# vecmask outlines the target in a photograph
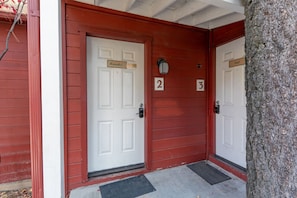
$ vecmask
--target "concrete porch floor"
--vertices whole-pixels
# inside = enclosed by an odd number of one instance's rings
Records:
[[[227,172],[213,164],[209,162],[208,163],[221,171],[231,177],[231,179],[218,184],[212,185],[208,183],[203,179],[196,174],[185,165],[181,166],[152,172],[145,174],[145,175],[150,182],[155,187],[156,191],[141,196],[138,198],[220,198],[246,198],[246,191],[245,182],[233,175]],[[91,185],[93,186],[82,187],[71,191],[70,198],[102,198],[99,190],[99,186],[104,184]]]

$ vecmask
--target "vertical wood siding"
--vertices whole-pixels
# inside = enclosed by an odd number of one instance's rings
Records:
[[[12,35],[9,44],[9,50],[0,62],[0,183],[10,182],[31,178],[30,159],[30,139],[29,122],[28,91],[28,75],[27,42],[26,25],[17,25],[14,31],[18,41]],[[0,50],[3,50],[5,46],[5,40],[11,23],[0,22]]]
[[[206,132],[207,110],[207,92],[196,92],[196,79],[206,79],[208,64],[208,32],[197,28],[192,28],[153,20],[101,9],[96,10],[80,8],[70,4],[66,6],[66,52],[67,88],[67,134],[67,156],[68,162],[67,169],[69,190],[83,185],[83,174],[84,176],[82,159],[87,147],[81,142],[82,134],[87,133],[82,126],[82,102],[82,93],[86,92],[81,82],[81,60],[86,60],[81,55],[81,42],[80,31],[81,27],[89,27],[95,29],[107,29],[113,31],[123,32],[138,36],[147,36],[152,38],[152,55],[151,76],[148,76],[153,83],[153,77],[160,77],[156,63],[159,57],[165,58],[171,67],[168,75],[163,76],[165,80],[165,91],[152,91],[151,99],[152,103],[151,110],[152,114],[150,119],[152,124],[148,132],[152,138],[152,150],[148,151],[152,157],[151,166],[152,170],[163,168],[171,167],[200,160],[206,159]],[[202,68],[198,69],[196,64],[202,64]]]

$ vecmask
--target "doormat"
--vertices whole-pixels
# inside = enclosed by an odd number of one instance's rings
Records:
[[[156,190],[146,177],[143,175],[139,175],[141,176],[134,177],[116,182],[100,186],[100,189],[102,198],[132,198],[146,194],[151,192],[156,191]]]
[[[220,183],[225,181],[231,179],[230,177],[221,172],[217,169],[209,165],[204,162],[198,162],[198,163],[187,165],[188,169],[189,168],[194,172],[201,177],[210,184],[212,185]]]

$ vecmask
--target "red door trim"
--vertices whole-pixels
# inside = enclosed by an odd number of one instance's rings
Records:
[[[213,34],[211,30],[209,33],[209,47],[210,45],[209,52],[209,61],[208,80],[209,87],[208,96],[208,120],[207,127],[208,125],[207,142],[207,157],[214,154],[215,152],[215,137],[216,139],[215,132],[215,119],[214,117],[215,115],[213,111],[214,106],[215,94],[215,86],[216,82],[215,75],[215,58],[216,56],[215,51],[215,47],[213,47]]]
[[[81,32],[80,37],[81,61],[80,65],[81,79],[81,130],[82,160],[81,172],[82,178],[82,183],[86,183],[88,180],[88,172],[87,155],[88,151],[87,142],[87,85],[86,56],[86,32]]]
[[[62,40],[62,64],[63,92],[63,115],[64,121],[63,119],[64,127],[63,125],[64,135],[64,162],[64,186],[65,192],[67,195],[68,184],[67,179],[68,181],[68,154],[67,150],[68,146],[68,116],[67,112],[68,108],[67,91],[67,71],[66,64],[67,66],[66,53],[66,7],[65,0],[61,0],[61,24],[62,36],[61,34]]]
[[[29,94],[29,105],[30,127],[30,139],[31,161],[32,194],[33,197],[38,197],[42,198],[44,190],[43,187],[43,171],[42,148],[42,119],[41,96],[41,73],[40,50],[40,17],[35,14],[39,12],[39,0],[28,0],[28,16],[27,27],[28,49],[28,72]]]
[[[80,40],[81,52],[81,83],[82,87],[81,92],[81,102],[82,110],[81,108],[82,116],[81,124],[82,128],[81,130],[82,150],[84,151],[82,155],[82,182],[84,183],[88,182],[87,157],[87,90],[86,67],[86,37],[91,36],[109,39],[121,40],[124,41],[142,43],[144,44],[145,58],[145,65],[144,63],[145,71],[144,75],[145,85],[145,148],[145,160],[146,170],[150,170],[152,166],[152,145],[151,122],[151,107],[152,85],[150,75],[151,77],[152,70],[150,66],[152,57],[152,38],[149,36],[136,36],[129,33],[103,29],[91,27],[82,26],[80,28],[81,42]],[[102,180],[106,180],[106,178],[101,178]],[[98,179],[97,182],[101,182]]]

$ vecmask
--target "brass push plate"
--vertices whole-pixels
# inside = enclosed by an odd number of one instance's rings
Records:
[[[114,68],[121,68],[126,69],[127,67],[127,62],[125,61],[109,60],[107,60],[107,67]]]
[[[129,63],[126,62],[128,61],[123,61],[111,60],[107,60],[107,67],[112,68],[130,69],[135,69],[137,66],[137,64]]]
[[[234,67],[242,65],[245,65],[245,58],[244,57],[242,58],[231,60],[229,62],[229,67]]]

